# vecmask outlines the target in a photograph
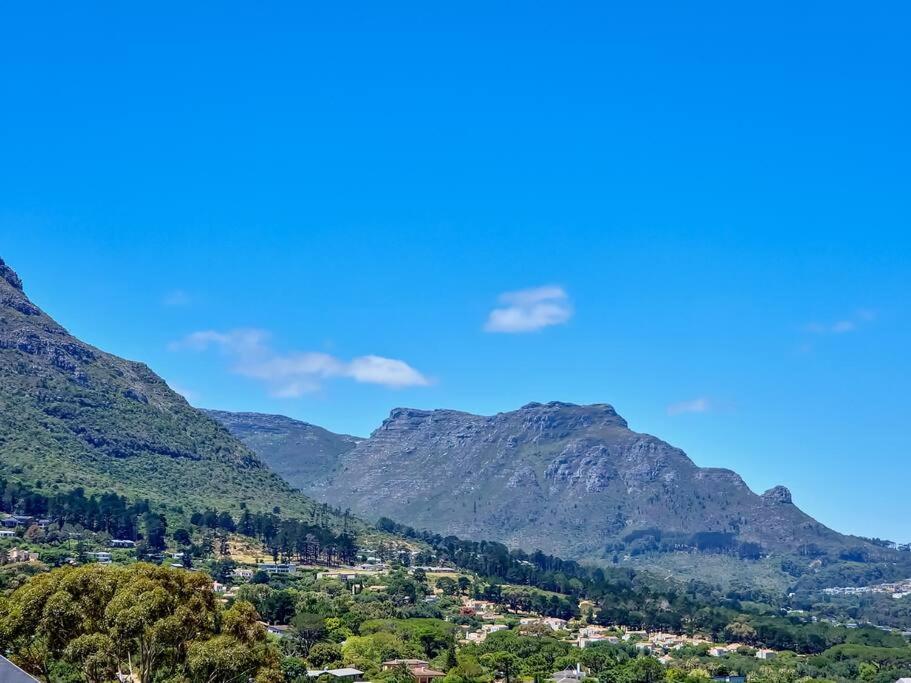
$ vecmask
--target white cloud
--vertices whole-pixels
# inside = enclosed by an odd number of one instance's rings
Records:
[[[424,386],[429,383],[427,379],[417,371],[401,360],[391,359],[373,355],[369,355],[352,359],[346,369],[346,374],[359,382],[376,383],[391,387]]]
[[[821,335],[837,335],[855,332],[861,327],[875,320],[876,316],[876,312],[868,309],[862,309],[855,312],[853,316],[827,323],[811,322],[804,326],[804,331],[812,334]]]
[[[187,350],[201,352],[215,347],[231,360],[231,372],[261,381],[267,385],[271,394],[276,397],[293,398],[319,390],[322,380],[333,378],[349,378],[360,383],[376,384],[392,388],[429,385],[429,380],[417,370],[401,360],[372,355],[357,357],[347,361],[326,353],[314,352],[277,353],[269,344],[270,335],[266,331],[254,329],[239,329],[223,332],[211,330],[195,332],[168,346],[173,351]]]
[[[690,413],[704,413],[709,412],[712,408],[712,403],[707,397],[699,397],[693,399],[679,402],[672,404],[667,407],[667,413],[672,416]]]
[[[189,402],[193,402],[200,397],[197,392],[191,390],[179,385],[168,382],[169,387],[175,392],[179,394],[185,398]]]
[[[499,300],[501,307],[493,309],[490,313],[484,327],[485,331],[499,333],[519,333],[536,331],[545,327],[567,323],[573,313],[566,290],[558,286],[544,286],[500,294]]]
[[[191,302],[191,297],[185,290],[175,289],[165,294],[162,300],[163,305],[171,307],[180,307],[189,305]]]

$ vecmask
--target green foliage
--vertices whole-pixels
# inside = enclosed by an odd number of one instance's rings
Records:
[[[0,644],[24,669],[47,678],[59,661],[79,667],[87,681],[109,681],[113,672],[126,670],[129,662],[141,683],[148,683],[164,672],[189,676],[194,681],[224,680],[228,672],[256,675],[278,668],[277,654],[266,642],[265,633],[251,604],[240,601],[222,613],[205,575],[138,563],[124,567],[91,565],[78,568],[63,568],[35,576],[0,603]]]

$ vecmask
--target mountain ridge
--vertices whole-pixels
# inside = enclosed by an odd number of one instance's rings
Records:
[[[484,416],[448,409],[395,408],[373,433],[311,475],[309,481],[289,480],[317,499],[331,499],[366,517],[384,516],[417,527],[463,537],[496,539],[511,545],[586,560],[607,561],[614,556],[660,550],[721,548],[739,554],[800,553],[809,556],[836,555],[856,545],[873,554],[877,551],[863,539],[839,534],[800,510],[786,486],[778,485],[760,494],[752,491],[737,473],[727,468],[698,467],[683,451],[654,436],[635,432],[610,404],[578,405],[554,400],[547,403],[529,403],[516,410]],[[257,451],[269,462],[268,449]]]

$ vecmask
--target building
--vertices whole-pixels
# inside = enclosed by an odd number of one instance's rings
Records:
[[[135,548],[135,542],[131,540],[123,539],[111,539],[110,546],[116,548]]]
[[[0,530],[0,538],[12,538],[16,537],[16,533],[14,531],[7,529],[2,529],[4,530]]]
[[[307,673],[308,678],[318,678],[326,673],[339,681],[352,682],[360,681],[363,672],[354,668],[341,668],[337,669],[308,670]]]
[[[112,555],[108,552],[100,551],[98,552],[87,552],[86,555],[88,558],[93,559],[98,562],[104,564],[110,564],[112,560]]]
[[[767,649],[761,649],[756,651],[755,656],[757,659],[764,660],[770,660],[775,658],[777,654],[775,651]]]
[[[8,562],[13,563],[34,561],[38,560],[38,554],[27,550],[23,550],[16,548],[12,548],[7,555]]]
[[[251,580],[254,574],[254,570],[245,568],[237,568],[233,570],[233,575],[238,578],[245,580]]]
[[[431,683],[436,679],[444,677],[445,673],[431,669],[427,661],[414,659],[396,659],[387,661],[382,663],[382,667],[383,671],[388,671],[400,667],[405,667],[417,683]]]
[[[294,575],[296,572],[296,566],[292,564],[282,563],[262,563],[258,565],[256,569],[270,574],[287,575]]]
[[[556,672],[552,675],[551,680],[554,683],[579,683],[585,677],[581,670],[581,666],[577,664],[575,668],[571,668]]]
[[[712,678],[713,683],[746,683],[746,677],[738,675],[726,675],[724,676],[716,676]]]
[[[0,655],[0,680],[4,683],[37,683],[38,680],[20,668],[4,657]]]

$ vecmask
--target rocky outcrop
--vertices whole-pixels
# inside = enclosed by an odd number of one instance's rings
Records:
[[[315,454],[303,441],[274,458],[269,442],[251,422],[246,433],[220,419],[290,480],[317,499],[339,504],[367,517],[387,516],[413,526],[465,537],[497,539],[527,549],[538,548],[568,557],[602,560],[644,534],[673,548],[701,547],[715,539],[733,539],[733,549],[747,543],[752,553],[757,545],[765,552],[795,550],[807,544],[837,550],[850,541],[798,510],[784,486],[757,496],[733,470],[697,467],[684,452],[653,436],[633,432],[612,406],[530,402],[518,410],[485,417],[452,410],[394,409],[368,440]],[[299,476],[294,467],[306,469],[306,476]],[[314,426],[297,423],[309,431]]]

